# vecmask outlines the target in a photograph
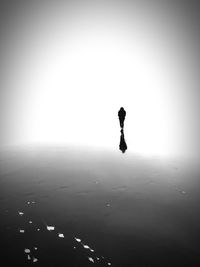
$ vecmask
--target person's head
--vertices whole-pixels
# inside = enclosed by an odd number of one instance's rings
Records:
[[[124,110],[123,106],[122,108],[121,106],[120,110]]]

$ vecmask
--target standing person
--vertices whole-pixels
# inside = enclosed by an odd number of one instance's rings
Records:
[[[118,114],[120,125],[120,126],[123,130],[124,126],[124,119],[125,121],[126,112],[122,106],[118,112]]]

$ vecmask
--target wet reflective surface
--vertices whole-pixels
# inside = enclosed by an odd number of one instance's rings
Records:
[[[4,266],[114,266],[200,266],[200,250],[199,245],[200,221],[199,202],[200,204],[199,168],[198,164],[173,160],[147,159],[136,155],[122,154],[118,151],[114,152],[77,149],[45,148],[46,149],[6,150],[1,152],[0,157],[0,209],[1,259],[5,262]]]

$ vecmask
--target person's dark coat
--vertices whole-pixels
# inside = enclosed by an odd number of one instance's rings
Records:
[[[124,126],[124,122],[126,114],[126,112],[122,106],[118,112],[118,114],[120,125],[120,127],[123,128]]]

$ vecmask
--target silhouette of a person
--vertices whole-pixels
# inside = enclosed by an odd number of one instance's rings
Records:
[[[123,129],[121,130],[121,134],[119,148],[122,152],[123,153],[125,153],[126,149],[127,151],[127,146],[124,135]]]
[[[118,114],[120,125],[120,126],[123,130],[124,126],[124,119],[125,121],[126,112],[122,106],[118,112]]]

